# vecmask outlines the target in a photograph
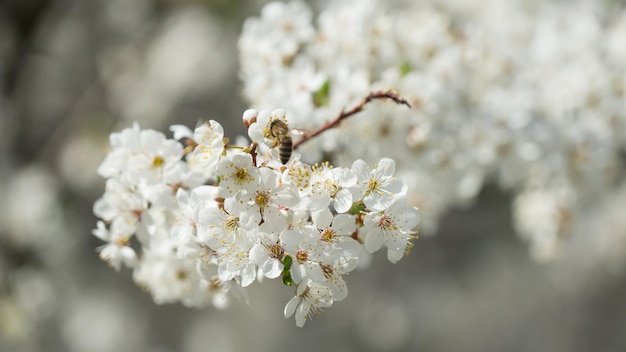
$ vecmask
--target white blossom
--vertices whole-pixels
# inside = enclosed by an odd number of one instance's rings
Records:
[[[331,293],[329,288],[317,282],[309,280],[308,282],[300,284],[297,289],[295,296],[289,300],[285,307],[284,312],[285,317],[288,318],[295,314],[296,325],[301,328],[305,323],[312,315],[320,314],[322,308],[326,308],[331,306],[333,302]]]
[[[232,156],[233,157],[228,156],[221,159],[218,166],[220,181],[219,185],[220,193],[225,197],[229,197],[234,195],[238,192],[250,193],[254,191],[259,181],[260,175],[258,169],[252,165],[252,157],[248,154],[237,154]]]
[[[296,325],[303,326],[306,319],[346,297],[349,291],[343,276],[357,268],[362,254],[362,241],[372,241],[377,235],[367,228],[369,219],[389,211],[401,223],[413,209],[401,202],[391,203],[387,198],[394,200],[406,193],[404,184],[393,177],[393,161],[384,158],[372,172],[361,160],[350,168],[308,165],[295,152],[288,164],[283,166],[277,151],[279,141],[288,131],[281,130],[278,137],[271,129],[273,122],[279,120],[287,126],[286,110],[277,109],[270,111],[247,110],[243,120],[253,141],[250,147],[229,146],[220,123],[212,121],[197,128],[194,132],[182,126],[172,126],[177,142],[151,130],[142,130],[136,125],[112,136],[113,148],[100,173],[107,178],[105,194],[94,203],[94,213],[102,219],[92,233],[107,243],[98,248],[101,258],[118,271],[123,265],[133,270],[133,277],[138,285],[150,292],[156,303],[178,302],[197,307],[210,304],[219,308],[225,307],[233,296],[247,302],[246,288],[258,280],[280,278],[287,287],[296,287],[296,295],[285,307],[285,316],[296,315]],[[412,231],[404,221],[402,229],[406,246]],[[155,165],[149,166],[146,160],[161,160]],[[133,168],[132,160],[144,160]],[[183,149],[179,143],[197,147]],[[395,262],[398,256],[388,256]]]
[[[126,235],[119,236],[121,235],[118,233],[112,232],[107,229],[102,221],[98,221],[97,228],[92,231],[94,235],[104,241],[109,242],[108,244],[98,247],[97,249],[100,254],[100,258],[117,271],[119,271],[122,263],[123,264],[128,267],[132,267],[136,265],[137,260],[137,256],[134,250],[129,245],[130,236]]]
[[[207,123],[205,123],[195,129],[194,134],[194,139],[198,144],[195,149],[194,152],[200,165],[205,168],[211,170],[213,169],[219,160],[224,149],[224,131],[222,125],[212,119]]]
[[[240,63],[244,97],[254,106],[283,106],[289,117],[290,126],[310,131],[332,120],[339,110],[353,106],[370,91],[394,87],[413,107],[400,110],[386,104],[371,103],[363,113],[300,147],[304,161],[316,161],[323,155],[332,155],[333,163],[347,165],[357,158],[370,165],[392,155],[398,176],[406,182],[408,202],[422,209],[421,228],[433,234],[442,215],[452,207],[471,204],[487,182],[496,183],[518,198],[531,189],[552,189],[560,183],[572,189],[566,212],[587,224],[599,217],[586,210],[590,204],[602,203],[614,191],[620,177],[616,173],[626,141],[626,118],[624,106],[624,36],[626,25],[623,6],[612,3],[578,0],[566,3],[552,2],[469,2],[437,1],[392,3],[378,0],[351,0],[329,3],[314,17],[310,8],[299,1],[267,6],[267,12],[247,20],[239,40]],[[560,246],[577,242],[575,228],[567,227],[557,237],[533,225],[533,219],[515,210],[513,221],[532,249],[546,248],[541,260],[555,258]],[[382,211],[393,200],[372,190],[363,202]],[[276,13],[298,21],[292,23],[294,32],[276,28]],[[325,194],[312,202],[312,211],[328,202]],[[288,43],[289,50],[276,49],[279,43]],[[615,237],[620,238],[617,230],[607,228]],[[359,183],[363,187],[365,176],[363,171]],[[355,203],[360,193],[353,193]]]
[[[259,233],[259,242],[254,245],[250,251],[250,259],[257,265],[265,277],[272,279],[277,278],[282,272],[284,267],[282,260],[285,254],[285,250],[279,240],[275,233],[270,234],[264,233]]]
[[[392,263],[396,263],[403,256],[414,233],[414,230],[420,220],[417,208],[406,207],[405,198],[399,198],[386,209],[379,212],[372,212],[366,215],[363,221],[364,225],[362,231],[365,236],[365,248],[370,252],[377,251],[383,243],[387,248],[387,254],[388,258]]]
[[[357,185],[357,192],[362,199],[363,203],[369,208],[377,210],[384,210],[398,198],[406,193],[406,187],[400,180],[396,180],[393,176],[395,169],[395,162],[389,158],[383,158],[375,167],[372,171],[365,162],[359,159],[354,162],[352,166],[352,170],[356,175],[358,180]]]

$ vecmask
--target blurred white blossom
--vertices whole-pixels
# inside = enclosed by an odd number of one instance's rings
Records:
[[[425,232],[433,232],[443,214],[452,207],[471,203],[487,182],[494,182],[516,194],[514,221],[536,258],[549,261],[574,234],[571,221],[593,221],[593,214],[583,209],[614,191],[621,169],[626,127],[626,90],[623,36],[626,20],[626,9],[616,3],[580,0],[572,2],[453,1],[399,2],[348,0],[329,3],[316,17],[304,2],[270,3],[260,15],[246,20],[239,42],[243,94],[254,106],[284,105],[294,127],[305,131],[334,118],[333,112],[350,105],[367,91],[384,87],[395,89],[413,105],[412,110],[399,110],[383,104],[372,105],[366,112],[302,149],[306,160],[316,160],[327,151],[339,165],[359,157],[370,163],[391,156],[396,160],[397,174],[408,183],[408,203],[420,206]],[[278,17],[299,20],[281,28],[273,19]],[[266,50],[288,43],[289,51]]]

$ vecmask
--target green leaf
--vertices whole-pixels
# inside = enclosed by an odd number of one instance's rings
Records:
[[[401,77],[405,76],[412,70],[412,66],[410,62],[408,60],[406,61],[401,62],[398,68],[400,73]]]
[[[288,271],[290,270],[293,260],[291,256],[288,255],[284,257],[282,262],[284,267],[283,272]]]
[[[293,261],[293,258],[288,255],[283,258],[282,262],[284,267],[281,276],[282,274],[282,279],[283,283],[287,286],[292,286],[294,283],[290,273],[290,269]]]
[[[317,107],[328,106],[329,104],[330,86],[330,80],[327,79],[319,89],[312,94],[312,96],[313,104]]]
[[[362,212],[365,208],[365,205],[361,202],[354,202],[349,211],[349,214],[353,215],[357,215]]]
[[[282,277],[283,284],[290,287],[293,286],[294,282],[291,276],[290,272],[286,271],[288,272],[283,272]]]

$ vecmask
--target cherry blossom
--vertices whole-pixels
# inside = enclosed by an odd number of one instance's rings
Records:
[[[371,169],[362,159],[347,167],[334,167],[327,163],[315,166],[302,161],[296,151],[285,165],[281,162],[275,134],[271,130],[273,120],[289,126],[285,110],[258,111],[250,109],[243,114],[243,121],[252,140],[249,147],[231,145],[220,124],[212,119],[193,131],[180,125],[172,126],[175,140],[151,130],[141,130],[138,125],[114,135],[112,154],[106,157],[100,172],[107,180],[105,193],[94,205],[94,213],[101,218],[93,234],[107,243],[99,248],[100,257],[118,271],[124,266],[132,269],[134,281],[152,294],[156,303],[180,302],[190,306],[212,305],[219,308],[226,306],[232,296],[247,302],[246,288],[263,278],[280,279],[285,286],[295,291],[295,296],[285,305],[285,316],[295,316],[297,326],[303,326],[307,319],[347,297],[348,289],[344,276],[357,268],[365,247],[371,253],[385,241],[392,263],[401,258],[416,230],[417,210],[405,203],[406,186],[393,176],[395,163],[390,158],[383,159]],[[161,160],[157,166],[139,162],[140,167],[131,167],[129,159]],[[302,136],[300,144],[316,134]],[[381,93],[374,96],[395,97],[389,93]],[[353,113],[362,110],[361,106],[353,109]],[[390,223],[388,227],[372,226]]]

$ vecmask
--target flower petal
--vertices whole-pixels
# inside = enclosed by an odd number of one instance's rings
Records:
[[[333,216],[329,208],[324,208],[323,210],[316,212],[312,212],[311,215],[313,221],[316,226],[320,229],[324,229],[328,227],[330,227],[331,223],[333,220]]]
[[[284,314],[285,318],[289,318],[293,315],[301,300],[299,296],[294,296],[289,300],[284,309]]]
[[[334,208],[337,213],[344,213],[348,211],[352,206],[353,200],[352,193],[347,189],[342,189],[335,195],[334,202]]]
[[[372,253],[378,250],[381,246],[383,242],[383,236],[382,234],[379,230],[375,229],[371,231],[370,231],[366,237],[365,240],[365,247],[368,252]]]
[[[405,250],[394,250],[390,248],[388,248],[387,253],[388,260],[392,263],[395,263],[401,259],[404,255]]]
[[[383,177],[392,177],[395,172],[395,162],[393,159],[389,158],[382,158],[378,163],[376,168],[375,173]]]

